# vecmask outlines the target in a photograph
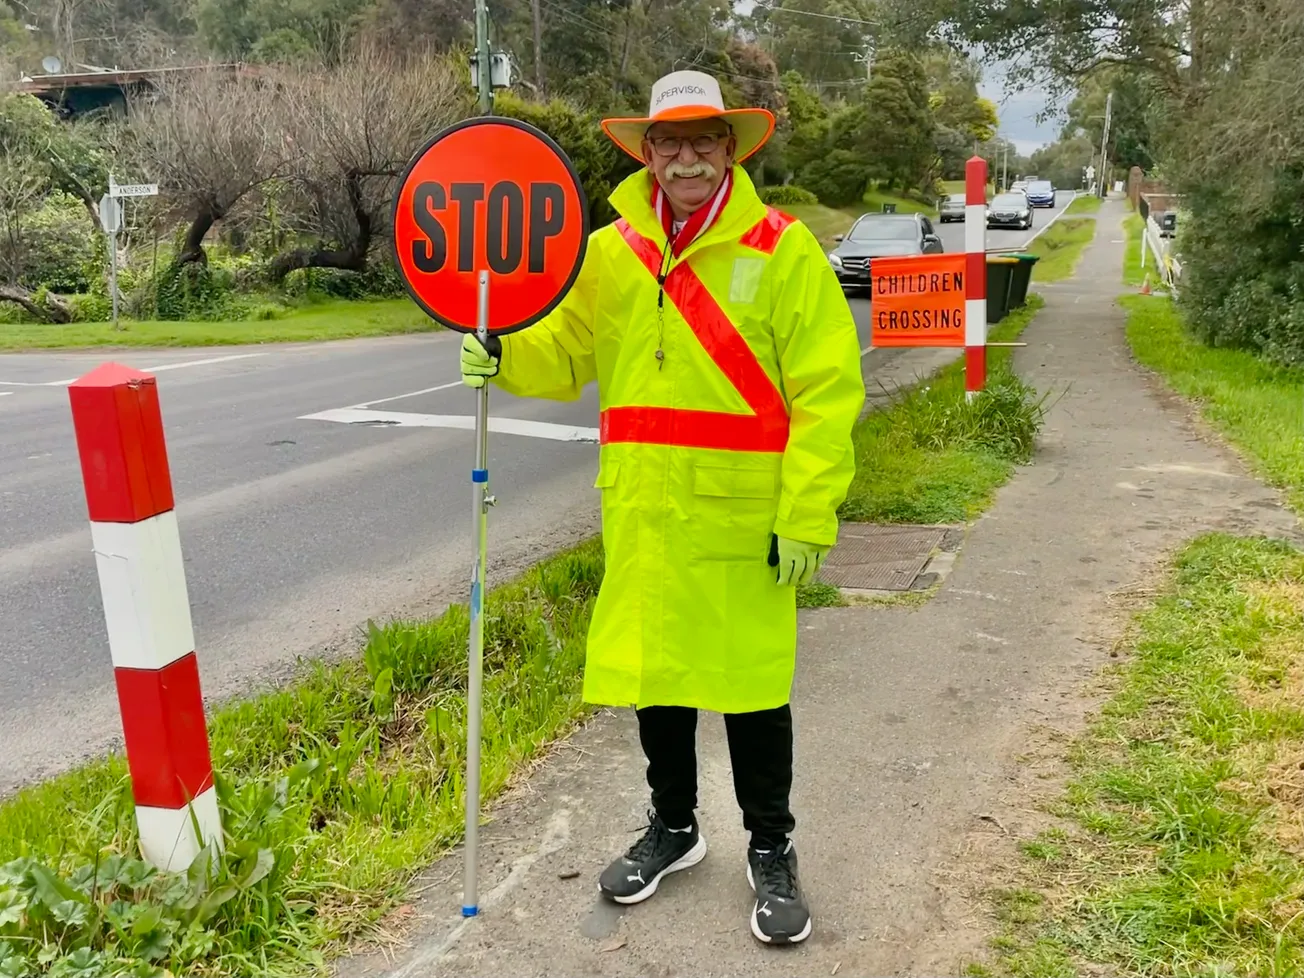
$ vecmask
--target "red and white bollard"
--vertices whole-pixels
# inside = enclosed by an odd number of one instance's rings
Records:
[[[115,363],[105,363],[70,385],[69,393],[122,721],[143,859],[163,871],[185,870],[208,842],[222,839],[181,549],[155,376]]]
[[[966,180],[965,251],[966,255],[965,294],[965,381],[966,399],[971,400],[985,387],[987,364],[986,188],[988,169],[986,159],[976,156],[966,161]]]

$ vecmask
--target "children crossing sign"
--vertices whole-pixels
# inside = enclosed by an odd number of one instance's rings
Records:
[[[965,343],[967,255],[958,253],[874,258],[871,262],[871,342],[874,347],[963,347]]]

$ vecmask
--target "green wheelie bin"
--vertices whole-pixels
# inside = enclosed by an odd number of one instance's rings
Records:
[[[1028,291],[1034,266],[1039,259],[1038,255],[1026,253],[1013,253],[1001,257],[1011,257],[1018,260],[1019,265],[1014,271],[1008,306],[1012,309],[1022,306],[1026,303]]]
[[[987,313],[986,318],[987,324],[994,324],[1003,320],[1010,310],[1011,289],[1015,271],[1020,264],[1019,259],[1001,255],[988,255],[986,259],[987,288],[986,307]]]

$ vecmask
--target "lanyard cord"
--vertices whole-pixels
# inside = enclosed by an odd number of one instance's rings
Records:
[[[658,362],[658,371],[663,367],[665,356],[663,347],[664,327],[664,299],[665,291],[664,286],[667,278],[671,247],[671,243],[668,238],[661,257],[660,270],[657,279],[659,288],[657,300],[657,319],[658,339],[655,357]]]

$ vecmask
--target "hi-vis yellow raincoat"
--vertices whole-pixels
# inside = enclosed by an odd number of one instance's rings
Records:
[[[762,204],[744,169],[735,166],[733,191],[718,218],[675,259],[666,250],[666,234],[651,205],[652,176],[646,169],[624,181],[609,198],[622,219],[593,233],[577,283],[554,312],[530,329],[505,336],[497,385],[517,395],[572,400],[594,378],[599,386],[602,431],[597,488],[601,489],[606,572],[589,633],[583,696],[587,702],[618,706],[682,705],[731,714],[774,708],[789,702],[796,650],[796,588],[778,586],[768,560],[772,534],[829,547],[836,541],[836,514],[855,470],[851,434],[865,399],[857,334],[847,303],[819,243],[805,226]],[[656,277],[665,256],[664,296]]]

